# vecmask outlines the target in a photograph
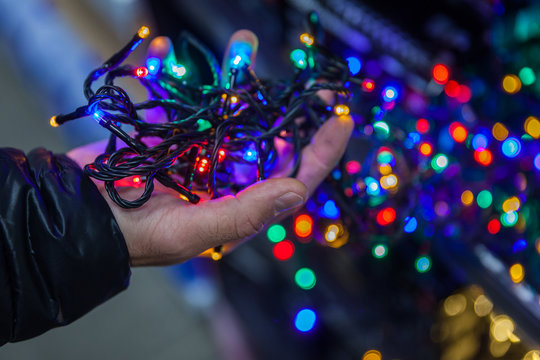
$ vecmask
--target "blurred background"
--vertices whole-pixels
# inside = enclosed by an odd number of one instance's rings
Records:
[[[130,288],[70,326],[51,331],[35,339],[0,347],[0,359],[325,359],[420,359],[540,359],[540,255],[537,203],[525,216],[528,229],[510,234],[488,227],[488,233],[498,236],[485,241],[484,233],[462,231],[433,237],[436,230],[424,227],[422,241],[406,235],[414,230],[410,220],[391,237],[381,233],[366,239],[355,224],[340,223],[340,210],[345,213],[355,188],[344,188],[345,200],[328,200],[337,190],[327,184],[302,214],[271,229],[218,262],[202,258],[168,268],[134,269]],[[458,115],[465,122],[484,121],[498,141],[495,124],[503,123],[507,133],[520,130],[525,116],[539,116],[540,82],[536,81],[540,57],[540,5],[533,0],[442,0],[438,1],[306,0],[161,0],[0,0],[0,105],[3,112],[0,145],[30,150],[40,145],[58,153],[106,137],[107,133],[90,119],[72,122],[56,129],[49,126],[50,115],[69,112],[85,102],[81,87],[87,74],[124,45],[142,24],[150,26],[152,36],[166,35],[175,40],[181,31],[191,31],[220,58],[230,35],[241,27],[253,30],[260,39],[257,73],[261,77],[285,78],[291,74],[290,53],[298,44],[307,12],[316,10],[321,18],[328,47],[342,56],[358,59],[358,69],[366,78],[396,81],[395,90],[408,89],[397,122],[413,121],[419,133],[423,131],[417,115],[428,109],[441,121],[449,121]],[[345,158],[349,176],[364,168],[370,145],[353,139]],[[529,199],[538,201],[539,161],[528,167]],[[379,111],[360,98],[356,104],[362,118]],[[444,64],[454,83],[439,78],[433,65]],[[144,65],[145,49],[138,49],[128,61]],[[144,97],[144,92],[135,85],[128,91],[136,97]],[[331,225],[343,227],[329,239]],[[327,183],[339,180],[342,174],[334,172]],[[537,129],[526,132],[536,140]],[[434,217],[445,211],[435,206]],[[453,96],[452,85],[462,90]],[[367,131],[361,118],[354,120]]]

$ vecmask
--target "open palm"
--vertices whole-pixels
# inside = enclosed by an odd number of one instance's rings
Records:
[[[186,202],[167,189],[157,186],[150,200],[140,208],[132,209],[124,209],[115,204],[107,195],[102,182],[95,180],[96,184],[107,201],[124,235],[133,266],[156,265],[164,265],[182,262],[198,255],[210,248],[222,245],[226,248],[252,236],[277,219],[289,215],[302,206],[307,198],[329,173],[343,154],[353,126],[352,120],[347,116],[335,116],[326,121],[314,136],[310,144],[303,149],[301,165],[296,178],[276,177],[255,183],[234,196],[230,195],[211,200],[202,200],[197,206]],[[67,154],[81,166],[93,162],[96,157],[104,151],[105,141],[73,149]],[[174,54],[170,39],[159,36],[150,43],[149,56],[163,58]],[[242,42],[247,43],[253,48],[251,65],[254,64],[258,43],[254,34],[246,30],[240,30],[231,37],[225,56],[227,60],[232,42]],[[137,197],[139,189],[123,188],[118,191],[122,197],[128,199]],[[329,102],[332,95],[323,93],[319,95]]]

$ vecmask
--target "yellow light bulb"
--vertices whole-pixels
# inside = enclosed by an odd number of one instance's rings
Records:
[[[501,123],[497,122],[498,123],[495,123],[492,129],[492,133],[495,139],[499,140],[497,141],[502,141],[506,139],[507,138],[509,133],[506,127]]]
[[[150,33],[150,31],[148,27],[146,26],[142,26],[138,31],[138,36],[142,39],[147,38]]]
[[[540,122],[537,118],[533,116],[529,116],[526,120],[524,124],[524,129],[527,133],[529,135],[535,139],[539,139],[540,137]]]
[[[56,118],[58,117],[55,116],[51,117],[50,121],[50,125],[53,127],[58,127],[59,125],[56,120]]]
[[[502,82],[502,86],[505,92],[509,94],[514,94],[518,92],[521,88],[521,83],[520,78],[513,74],[509,74],[504,77]]]
[[[463,204],[467,206],[472,204],[474,200],[474,196],[473,194],[470,190],[466,190],[462,193],[461,198],[461,200]]]
[[[314,41],[314,37],[307,33],[304,33],[300,35],[300,38],[301,42],[308,46],[309,46],[313,45]]]
[[[509,270],[509,273],[511,278],[514,283],[518,283],[522,281],[524,279],[525,273],[523,266],[518,263],[513,265],[512,266]]]
[[[339,116],[346,115],[348,115],[350,111],[349,107],[345,105],[341,104],[334,106],[334,113]]]
[[[216,261],[220,260],[223,256],[221,252],[213,251],[212,250],[211,257],[214,261]]]

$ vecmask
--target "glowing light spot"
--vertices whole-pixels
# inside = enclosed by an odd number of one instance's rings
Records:
[[[527,67],[524,67],[520,70],[518,75],[523,85],[528,86],[533,84],[536,80],[536,76],[534,72],[531,68]]]
[[[290,58],[294,65],[295,66],[300,69],[305,69],[307,66],[307,56],[305,52],[300,49],[296,49],[291,52],[290,57]]]
[[[515,242],[512,247],[512,251],[515,253],[521,252],[527,248],[527,243],[524,239],[520,239]]]
[[[478,206],[484,209],[488,208],[492,204],[493,198],[491,193],[487,190],[482,190],[477,196],[477,202]]]
[[[490,314],[493,308],[493,304],[486,296],[482,294],[482,295],[478,296],[474,303],[474,310],[476,314],[478,317],[482,317],[486,316]]]
[[[339,116],[348,115],[350,111],[348,106],[341,104],[337,105],[336,105],[334,109],[334,113]]]
[[[519,217],[517,212],[515,211],[509,211],[502,214],[501,215],[500,219],[503,226],[508,227],[514,226],[517,222]]]
[[[518,211],[520,209],[521,203],[519,199],[517,197],[513,196],[505,200],[502,205],[502,208],[504,212],[514,211]]]
[[[133,179],[133,183],[136,184],[140,184],[141,182],[141,178],[139,176],[135,176]]]
[[[243,155],[243,159],[249,162],[253,162],[257,160],[257,152],[253,150],[246,150]]]
[[[312,234],[313,220],[310,216],[306,214],[303,214],[298,216],[295,220],[295,233],[298,237],[302,238],[306,238]]]
[[[438,154],[431,160],[431,165],[435,172],[439,173],[443,171],[448,166],[449,162],[447,157],[443,154]]]
[[[311,269],[307,268],[301,268],[296,272],[295,277],[295,281],[298,286],[303,289],[306,290],[312,289],[315,286],[316,282],[316,277],[314,273]]]
[[[457,122],[454,122],[450,124],[449,128],[449,132],[452,137],[456,142],[460,143],[465,141],[467,137],[468,133],[466,129],[461,123]]]
[[[509,94],[514,94],[518,92],[521,88],[521,82],[519,78],[515,75],[513,74],[508,74],[503,78],[502,82],[502,86],[503,90]]]
[[[505,140],[508,137],[509,133],[506,127],[501,123],[497,122],[498,123],[495,123],[492,129],[492,134],[496,140],[501,141]]]
[[[540,351],[538,350],[532,350],[528,352],[527,352],[523,358],[522,360],[540,360]]]
[[[462,103],[466,103],[469,102],[472,96],[472,94],[471,90],[468,86],[464,85],[460,85],[459,89],[459,93],[457,97],[457,100]]]
[[[430,124],[429,121],[423,118],[419,119],[418,119],[416,123],[416,129],[419,133],[424,134],[428,132],[430,128]]]
[[[142,26],[138,31],[138,36],[142,39],[143,39],[149,36],[150,32],[150,29],[146,26]]]
[[[59,125],[56,119],[58,118],[56,116],[52,116],[50,119],[50,126],[54,127],[58,127]]]
[[[449,71],[448,67],[442,64],[437,64],[433,67],[432,71],[432,75],[434,80],[437,84],[443,85],[447,83],[449,79]]]
[[[328,218],[332,219],[336,219],[339,218],[340,214],[340,210],[339,209],[336,205],[334,200],[327,200],[323,206],[323,215]]]
[[[457,97],[460,93],[460,86],[456,81],[452,80],[451,80],[447,82],[444,88],[444,90],[447,96],[454,98]]]
[[[383,121],[378,121],[373,124],[373,127],[376,133],[383,136],[383,137],[387,137],[389,135],[390,131],[390,129],[387,123]]]
[[[524,124],[524,129],[528,135],[529,135],[535,139],[539,139],[540,137],[540,122],[537,118],[533,116],[529,116],[526,120]]]
[[[304,33],[300,35],[300,41],[305,44],[305,45],[309,47],[310,46],[314,44],[314,37],[307,33]]]
[[[489,349],[490,353],[494,358],[498,358],[502,357],[506,354],[509,349],[511,345],[511,343],[507,341],[503,342],[494,341],[492,340],[489,345]]]
[[[289,259],[293,256],[295,250],[294,245],[291,241],[287,240],[283,240],[275,244],[273,248],[273,254],[275,258],[281,261],[285,261]]]
[[[148,74],[149,73],[147,68],[145,67],[137,67],[135,70],[135,75],[140,78],[143,77],[147,76]]]
[[[380,187],[378,181],[371,177],[366,177],[365,179],[366,189],[366,193],[369,195],[374,196],[378,196],[380,193]]]
[[[493,155],[492,155],[491,151],[490,151],[486,149],[480,148],[476,150],[475,149],[474,156],[475,160],[479,163],[484,166],[487,166],[491,164],[493,159]]]
[[[380,183],[382,188],[386,190],[395,188],[398,184],[398,178],[393,174],[389,174],[391,175],[384,176],[380,179]]]
[[[146,66],[150,75],[155,75],[157,74],[159,70],[161,65],[161,61],[159,58],[153,57],[149,57],[146,61]]]
[[[182,78],[186,73],[186,68],[182,65],[171,63],[171,70],[174,76],[178,78]]]
[[[424,273],[429,271],[430,270],[432,265],[431,260],[426,254],[425,256],[421,256],[417,258],[415,262],[415,266],[416,270],[420,273]]]
[[[466,309],[467,305],[467,300],[464,295],[460,294],[452,295],[445,299],[443,305],[445,313],[449,316],[455,316],[461,314]]]
[[[435,203],[434,209],[435,213],[440,217],[444,217],[448,215],[450,210],[448,205],[449,204],[444,201],[439,201]]]
[[[535,156],[534,161],[534,165],[536,169],[540,171],[540,153],[539,153]]]
[[[363,356],[362,360],[382,360],[382,356],[380,352],[376,350],[368,350]]]
[[[381,174],[382,175],[389,175],[392,171],[392,167],[388,164],[381,164],[379,167],[379,171]]]
[[[390,149],[386,147],[381,147],[377,155],[377,162],[380,164],[390,164],[394,159],[394,157]]]
[[[486,149],[488,145],[488,140],[486,136],[482,134],[477,134],[473,137],[472,141],[472,145],[475,150],[484,149]]]
[[[386,207],[388,208],[383,209],[378,212],[376,216],[376,220],[379,225],[384,226],[388,225],[394,221],[396,217],[396,213],[394,209],[390,207]]]
[[[267,231],[267,235],[268,239],[272,242],[277,243],[284,240],[286,236],[286,232],[285,228],[281,225],[277,224],[273,224],[275,225],[270,226]]]
[[[352,161],[348,161],[345,165],[345,168],[348,174],[352,175],[357,173],[361,171],[361,165],[358,161],[354,160],[350,160]]]
[[[489,221],[487,227],[488,232],[493,235],[497,234],[500,230],[501,229],[501,225],[498,219],[493,219]]]
[[[521,150],[521,144],[519,140],[518,139],[514,137],[510,137],[505,140],[502,144],[501,148],[502,152],[505,156],[509,158],[513,158],[517,156],[520,152]]]
[[[296,314],[295,321],[295,328],[301,332],[307,332],[311,331],[314,327],[317,319],[316,315],[314,311],[310,309],[302,309]]]
[[[330,243],[336,240],[340,231],[339,227],[336,225],[333,224],[328,227],[326,232],[325,235],[325,240]]]
[[[500,315],[493,318],[490,327],[490,331],[491,335],[496,341],[500,342],[504,342],[509,340],[509,335],[513,333],[515,329],[514,323],[508,316],[504,315]]]
[[[221,252],[217,251],[212,251],[211,253],[211,257],[214,261],[218,261],[218,260],[222,259],[223,255]]]
[[[383,89],[382,96],[384,101],[389,102],[396,100],[398,96],[398,92],[396,88],[392,86],[388,86]]]
[[[352,57],[347,57],[346,59],[350,73],[353,75],[354,75],[358,74],[360,70],[362,65],[360,60],[358,58],[351,56]]]
[[[422,155],[427,156],[431,155],[433,151],[432,145],[426,142],[421,144],[419,150]]]
[[[369,79],[364,79],[362,83],[362,87],[363,91],[368,92],[372,92],[374,89],[375,88],[375,84],[373,80]]]
[[[462,193],[461,197],[461,201],[463,205],[468,206],[472,204],[474,200],[474,196],[472,192],[470,190],[466,190]]]
[[[410,233],[414,232],[417,228],[417,221],[415,217],[406,217],[404,221],[405,223],[404,228],[404,232],[409,233]]]
[[[377,244],[379,245],[374,246],[372,250],[372,254],[375,258],[379,259],[384,258],[387,254],[387,249],[386,245],[382,244]]]

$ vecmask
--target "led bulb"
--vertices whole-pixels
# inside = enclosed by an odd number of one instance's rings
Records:
[[[153,57],[149,57],[146,61],[146,66],[150,75],[155,75],[159,72],[161,65],[161,61],[159,58]]]
[[[314,37],[307,33],[304,33],[300,35],[300,41],[306,45],[306,46],[310,46],[314,44]]]
[[[139,67],[135,69],[135,75],[139,78],[145,77],[147,76],[149,72],[147,68],[145,67]]]
[[[59,125],[56,120],[56,118],[58,117],[55,116],[51,117],[50,121],[50,125],[53,127],[58,127]]]
[[[349,107],[345,105],[341,104],[335,106],[334,111],[336,115],[340,116],[344,115],[348,115],[350,111]]]
[[[245,42],[237,41],[231,44],[229,53],[230,65],[230,69],[234,68],[237,69],[242,68],[247,65],[248,67],[250,64],[250,57],[252,53],[252,48],[251,44]]]
[[[148,27],[146,26],[142,26],[138,31],[138,36],[142,39],[147,38],[150,33],[150,31]]]

